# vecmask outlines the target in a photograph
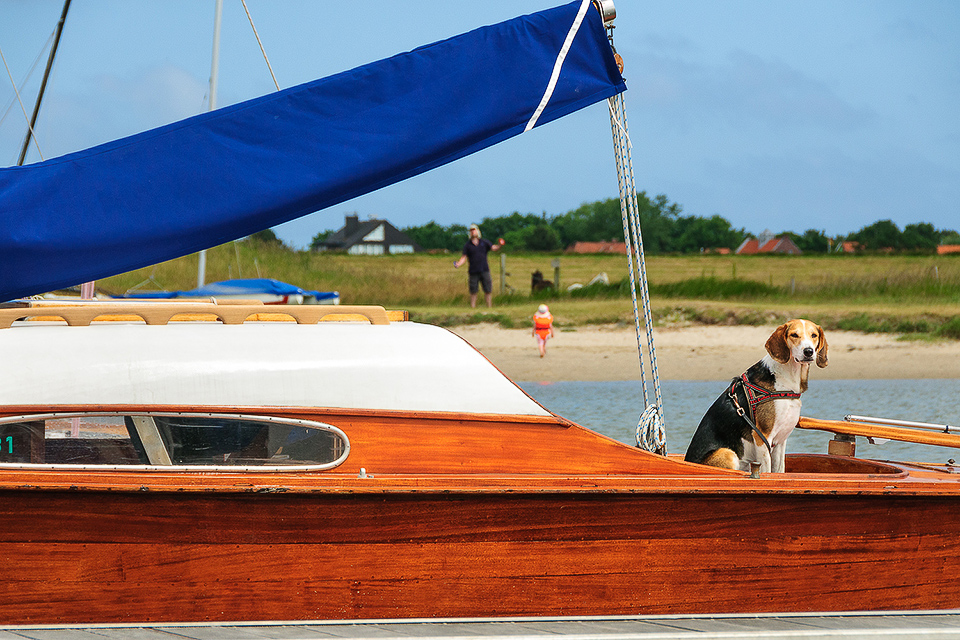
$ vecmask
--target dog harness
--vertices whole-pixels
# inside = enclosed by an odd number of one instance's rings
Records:
[[[734,379],[728,392],[730,398],[737,412],[760,438],[772,455],[772,447],[767,438],[755,424],[755,410],[757,406],[763,403],[779,399],[797,399],[801,397],[800,393],[785,391],[771,392],[749,381],[746,373]],[[736,391],[738,386],[742,387],[748,403],[747,411],[741,407],[737,399]]]

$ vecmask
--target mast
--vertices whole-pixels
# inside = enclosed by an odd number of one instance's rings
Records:
[[[22,166],[25,160],[28,148],[33,136],[33,133],[39,113],[46,86],[56,54],[71,0],[65,0],[61,15],[56,28],[54,41],[52,45],[36,102],[31,118],[26,137],[24,141],[18,161],[17,166]]]
[[[215,16],[210,83],[208,111],[212,111],[216,108],[216,104],[218,73],[220,32],[223,4],[222,0],[216,0],[215,7]],[[199,251],[197,286],[202,287],[205,283],[206,259],[206,249]]]

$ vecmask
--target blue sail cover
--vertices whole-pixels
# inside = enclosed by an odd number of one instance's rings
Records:
[[[318,211],[464,157],[522,132],[544,96],[559,53],[581,7],[580,1],[479,29],[345,72],[88,149],[28,166],[0,168],[0,301],[38,294],[173,259]],[[590,7],[565,58],[555,89],[536,124],[544,124],[625,90],[598,12]]]
[[[252,297],[259,294],[266,294],[280,297],[293,296],[297,295],[314,298],[318,301],[331,301],[339,298],[338,292],[325,292],[303,289],[294,285],[273,279],[263,278],[254,279],[235,279],[211,283],[194,289],[182,291],[141,291],[119,296],[123,298],[148,299],[204,298],[248,296]]]

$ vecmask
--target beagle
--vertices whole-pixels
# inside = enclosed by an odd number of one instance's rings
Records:
[[[762,472],[783,472],[786,440],[799,421],[801,404],[800,395],[807,389],[809,365],[815,361],[819,368],[827,367],[828,343],[821,327],[808,320],[793,319],[778,327],[765,342],[767,355],[732,382],[705,413],[684,456],[686,461],[731,469],[750,470],[750,462],[759,463]]]

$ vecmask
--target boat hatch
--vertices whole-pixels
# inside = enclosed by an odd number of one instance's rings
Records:
[[[58,413],[17,416],[0,419],[0,465],[59,467],[115,467],[194,468],[228,467],[232,471],[250,467],[259,470],[320,470],[339,466],[349,454],[349,440],[341,430],[331,425],[312,421],[237,414],[140,412],[136,413]]]
[[[785,455],[786,473],[803,474],[866,474],[870,475],[887,474],[895,474],[904,475],[904,470],[896,466],[876,461],[844,456],[797,453]]]

